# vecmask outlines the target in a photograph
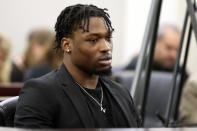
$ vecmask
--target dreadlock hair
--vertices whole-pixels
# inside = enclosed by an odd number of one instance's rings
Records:
[[[105,9],[98,8],[97,6],[91,5],[86,5],[78,4],[76,5],[70,6],[65,8],[60,14],[57,19],[57,21],[55,25],[56,37],[56,50],[61,49],[61,39],[64,37],[71,37],[73,32],[74,31],[80,28],[81,29],[85,32],[89,32],[89,21],[90,17],[100,17],[104,18],[105,21],[109,32],[111,32],[114,30],[111,24],[110,17],[108,13],[106,11],[108,10],[104,8]],[[82,20],[84,20],[83,26],[82,24]]]

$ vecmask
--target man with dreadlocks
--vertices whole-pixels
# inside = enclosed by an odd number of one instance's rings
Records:
[[[111,38],[113,30],[109,16],[106,12],[106,9],[101,9],[93,5],[85,5],[77,4],[79,5],[69,6],[63,10],[57,19],[57,22],[55,26],[56,36],[56,49],[64,51],[64,57],[63,62],[60,68],[53,71],[46,75],[39,78],[30,80],[25,83],[20,94],[16,111],[14,123],[16,127],[31,128],[90,128],[139,127],[140,125],[140,119],[139,119],[129,92],[124,88],[104,76],[111,74],[112,50],[112,42]]]

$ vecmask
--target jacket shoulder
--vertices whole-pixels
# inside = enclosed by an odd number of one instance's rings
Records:
[[[42,77],[34,79],[31,79],[25,82],[23,87],[19,95],[18,103],[16,109],[15,118],[14,122],[16,127],[48,127],[54,127],[54,123],[52,123],[53,117],[54,119],[55,114],[58,110],[57,95],[56,95],[58,91],[56,87],[52,85],[50,85],[56,81],[51,82],[54,76],[53,72],[50,73]],[[40,124],[40,123],[44,123],[45,124]]]

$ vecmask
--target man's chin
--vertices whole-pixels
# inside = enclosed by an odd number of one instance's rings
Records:
[[[102,76],[111,76],[112,74],[112,67],[110,66],[109,68],[98,71],[95,71],[94,74]]]

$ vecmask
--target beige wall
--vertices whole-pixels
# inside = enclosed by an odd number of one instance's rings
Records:
[[[26,38],[29,32],[30,31],[35,28],[42,27],[49,27],[53,30],[56,20],[57,16],[59,15],[60,11],[64,9],[66,6],[79,3],[88,4],[94,4],[98,6],[103,8],[107,8],[109,13],[111,17],[112,23],[115,29],[115,31],[113,37],[114,45],[114,49],[113,58],[114,56],[113,64],[120,63],[119,60],[119,54],[120,54],[119,50],[121,50],[122,46],[124,43],[124,30],[123,26],[125,10],[125,0],[1,0],[0,9],[0,32],[4,33],[9,36],[13,43],[13,48],[12,57],[22,54],[26,46]]]
[[[127,37],[128,37],[127,41],[125,43],[123,53],[125,58],[122,64],[125,65],[129,62],[129,59],[139,51],[143,36],[143,30],[144,32],[147,16],[147,11],[149,11],[151,0],[147,0],[143,6],[141,3],[141,1],[137,2],[137,0],[134,1],[130,0],[132,1],[127,0],[128,4],[128,10],[131,10],[125,13],[132,12],[134,13],[130,13],[130,24],[129,22],[125,25],[132,25],[125,29],[126,30],[130,30],[130,33],[127,33]],[[175,24],[182,30],[185,15],[186,5],[186,1],[184,0],[163,0],[161,13],[160,18],[160,24],[166,23],[170,23]],[[191,44],[188,57],[187,69],[189,73],[193,73],[197,72],[197,43],[195,39],[194,35],[192,35]],[[180,59],[183,60],[183,59],[184,58]],[[185,44],[184,47],[185,49]]]
[[[143,2],[139,0],[75,0],[56,0],[58,1],[50,0],[1,0],[0,9],[0,31],[8,35],[11,39],[13,43],[13,48],[12,57],[22,54],[22,53],[26,46],[26,37],[30,30],[39,27],[49,27],[53,29],[56,19],[62,9],[69,5],[79,3],[90,3],[98,5],[99,7],[103,7],[108,8],[110,13],[112,22],[115,28],[115,32],[113,38],[114,43],[113,62],[113,66],[117,67],[124,66],[129,62],[133,55],[137,54],[141,46],[142,41],[143,37],[147,18],[150,6],[152,0],[143,0]],[[164,23],[168,22],[176,24],[181,28],[182,28],[186,5],[185,0],[163,0],[160,23]],[[197,72],[197,63],[196,59],[197,53],[197,48],[195,39],[192,39],[192,44],[190,50],[188,64],[188,68],[189,72]]]
[[[131,58],[139,52],[143,38],[146,24],[147,19],[151,4],[152,0],[149,0],[143,1],[143,4],[142,3],[142,1],[132,0],[126,0],[127,6],[126,14],[127,18],[125,20],[125,24],[126,40],[124,45],[124,49],[122,54],[124,55],[123,58],[122,64],[123,66],[127,64]],[[175,24],[181,29],[182,28],[185,10],[185,0],[163,0],[160,17],[160,24],[166,23],[170,23]]]

